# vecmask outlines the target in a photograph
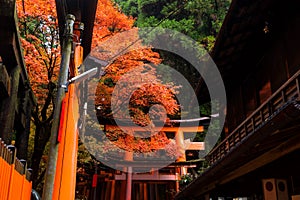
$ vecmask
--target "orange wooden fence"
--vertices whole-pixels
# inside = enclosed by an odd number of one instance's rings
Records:
[[[28,170],[25,160],[19,160],[16,156],[16,149],[14,146],[10,145],[7,146],[0,138],[0,200],[30,200],[31,197],[32,183],[30,180],[31,173],[29,168]]]

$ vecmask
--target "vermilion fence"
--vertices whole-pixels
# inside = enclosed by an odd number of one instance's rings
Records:
[[[16,148],[11,145],[7,145],[0,139],[0,200],[30,200],[31,197],[32,183],[30,179],[31,174],[30,169],[27,169],[26,160],[19,160],[16,156]]]

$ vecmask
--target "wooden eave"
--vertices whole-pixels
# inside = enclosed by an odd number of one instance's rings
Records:
[[[269,20],[267,15],[269,13],[272,1],[270,0],[261,1],[261,0],[253,2],[249,0],[241,1],[233,0],[231,4],[220,31],[219,32],[218,36],[211,54],[212,57],[223,74],[229,69],[225,66],[235,66],[242,57],[252,45],[259,47],[259,40],[265,36],[263,29],[265,25],[265,22]]]
[[[283,28],[286,28],[284,20],[287,14],[290,14],[289,10],[295,13],[298,12],[296,8],[300,7],[299,2],[293,2],[277,0],[260,0],[256,1],[246,0],[241,1],[233,0],[218,35],[213,49],[210,55],[216,64],[222,76],[225,86],[227,92],[237,85],[241,84],[249,74],[254,73],[257,69],[257,64],[263,56],[263,52],[270,47],[270,45],[282,31]],[[266,34],[264,30],[266,23],[269,30]]]
[[[92,38],[94,23],[97,5],[98,0],[56,0],[56,7],[59,26],[60,41],[62,42],[63,34],[64,33],[65,17],[69,14],[75,15],[76,21],[84,23],[84,29],[82,37],[82,44],[84,51],[84,58],[89,54],[91,50]]]
[[[218,68],[220,72],[227,92],[234,86],[239,84],[250,71],[255,70],[252,68],[247,68],[243,63],[246,59],[249,63],[249,55],[251,55],[250,61],[255,62],[261,56],[261,52],[266,48],[268,44],[269,36],[264,33],[263,29],[265,25],[265,22],[269,20],[268,13],[270,13],[270,9],[274,1],[270,0],[260,0],[256,1],[246,0],[240,1],[232,0],[232,2],[217,37],[214,47],[210,53],[210,55]],[[209,101],[209,93],[202,79],[200,78],[197,91],[199,101]]]

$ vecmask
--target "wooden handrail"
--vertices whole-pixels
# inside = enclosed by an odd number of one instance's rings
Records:
[[[206,157],[210,164],[214,164],[217,161],[223,157],[242,140],[248,135],[253,132],[263,124],[270,119],[271,116],[282,106],[287,102],[296,98],[299,98],[300,96],[299,86],[300,70],[299,70],[285,83],[275,92],[263,103],[248,117],[235,129],[221,142],[214,148],[212,150]],[[240,137],[234,137],[237,133]],[[245,134],[240,134],[242,132]]]

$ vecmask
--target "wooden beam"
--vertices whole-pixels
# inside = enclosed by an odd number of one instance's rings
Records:
[[[205,143],[203,142],[191,142],[186,149],[187,150],[205,150]]]
[[[222,177],[218,178],[218,180],[214,181],[211,182],[201,189],[201,194],[205,194],[204,193],[212,190],[215,189],[216,185],[220,185],[225,184],[237,178],[242,176],[263,166],[274,161],[279,158],[288,154],[295,150],[300,149],[300,136],[297,136],[292,138],[273,149],[258,157],[257,158],[252,160],[246,164],[234,170],[227,174]]]
[[[189,133],[202,132],[204,131],[204,127],[203,126],[199,126],[197,127],[155,127],[152,129],[151,130],[156,132],[160,131],[167,132],[175,132],[182,131],[185,133]],[[141,127],[120,126],[112,125],[105,125],[106,130],[118,128],[127,131],[137,132],[141,132],[146,131],[144,132],[150,131],[149,129]]]
[[[299,135],[289,139],[288,141],[284,142],[280,145],[275,148],[252,160],[251,161],[235,170],[232,171],[224,176],[219,183],[220,184],[224,184],[232,180],[248,173],[255,170],[260,167],[261,167],[286,155],[298,149],[300,149],[300,137]]]
[[[132,181],[174,181],[179,180],[180,176],[175,174],[173,175],[163,175],[145,174],[132,174]],[[122,173],[124,174],[119,175],[115,175],[115,180],[126,180],[126,174]]]
[[[194,184],[190,185],[189,190],[185,190],[181,193],[174,199],[180,199],[180,197],[188,195],[195,198],[208,192],[214,190],[216,186],[225,184],[248,173],[253,171],[274,161],[300,148],[300,135],[295,134],[294,137],[290,137],[289,139],[275,147],[271,149],[267,152],[258,156],[252,160],[241,166],[237,168],[232,170],[228,174],[226,170],[220,175],[219,171],[223,171],[219,168],[217,170],[211,169],[209,173],[204,176],[200,179],[196,179]],[[225,168],[228,166],[228,163],[224,164],[225,163],[219,163],[218,166]],[[299,129],[295,129],[294,132],[297,133],[299,132]],[[231,165],[235,164],[234,161],[231,161]]]
[[[114,166],[117,168],[118,168],[126,166],[131,166],[134,168],[145,169],[150,168],[155,168],[159,167],[160,169],[161,167],[168,168],[174,168],[181,167],[183,166],[188,168],[192,168],[196,167],[196,164],[188,161],[184,162],[177,162],[179,163],[173,162],[172,164],[168,165],[167,165],[166,161],[160,160],[156,160],[148,161],[150,160],[142,161],[138,160],[131,162],[122,161],[120,160],[121,161]],[[144,171],[146,170],[142,170]]]

